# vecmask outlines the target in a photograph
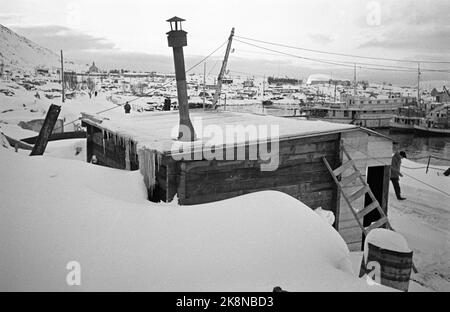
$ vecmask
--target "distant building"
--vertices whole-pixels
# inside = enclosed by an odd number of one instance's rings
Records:
[[[98,73],[100,72],[98,68],[95,64],[95,62],[93,62],[91,66],[89,68],[88,73]]]
[[[450,95],[445,88],[444,91],[437,91],[437,90],[435,87],[431,92],[431,96],[435,97],[437,103],[446,103],[450,102]]]
[[[334,78],[329,75],[325,74],[313,74],[308,77],[306,84],[307,83],[308,85],[323,84],[330,83],[345,86],[350,86],[351,84],[350,80],[346,79],[340,79]]]
[[[38,68],[36,69],[36,73],[37,75],[41,75],[45,76],[49,75],[49,69],[47,68]]]
[[[268,83],[271,84],[281,85],[285,84],[296,85],[301,84],[303,81],[299,79],[284,77],[268,77]]]

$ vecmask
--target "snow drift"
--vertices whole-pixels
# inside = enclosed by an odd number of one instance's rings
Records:
[[[360,291],[387,290],[381,286],[368,286],[364,280],[357,279],[351,270],[348,248],[338,233],[311,209],[286,194],[271,191],[256,193],[215,203],[193,206],[179,206],[175,204],[155,204],[147,201],[144,183],[138,171],[130,172],[106,168],[74,160],[42,157],[28,157],[0,147],[0,170],[2,177],[0,184],[0,291],[48,291],[271,291],[275,285],[291,291]],[[78,261],[81,266],[81,286],[68,286],[66,282],[67,271],[66,266],[70,261]]]

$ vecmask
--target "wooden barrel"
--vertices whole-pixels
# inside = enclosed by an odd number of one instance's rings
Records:
[[[413,252],[400,252],[381,248],[368,242],[368,249],[367,258],[365,262],[366,264],[373,261],[380,264],[381,278],[381,284],[396,289],[407,292],[408,290],[413,261]],[[366,271],[366,269],[362,268]]]

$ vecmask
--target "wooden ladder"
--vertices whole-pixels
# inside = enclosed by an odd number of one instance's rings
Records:
[[[348,160],[339,167],[333,170],[324,156],[322,158],[328,170],[349,207],[359,226],[366,236],[372,229],[379,228],[383,226],[390,230],[393,230],[386,215],[380,205],[378,201],[372,192],[369,186],[363,178],[359,170],[356,168],[355,163],[344,148],[345,147],[341,147]],[[360,220],[375,209],[377,209],[380,214],[381,218],[367,227],[364,227],[362,222]],[[372,203],[360,210],[354,208],[352,204],[355,200],[369,193]],[[359,178],[363,186],[352,194],[347,194],[343,191],[343,187],[353,182]],[[339,181],[338,177],[342,175],[343,172],[353,167],[354,172],[350,175],[346,177],[342,177]]]
[[[365,236],[372,230],[376,228],[379,228],[385,225],[388,230],[395,231],[390,224],[388,219],[381,207],[378,201],[375,197],[370,188],[355,165],[355,163],[342,145],[342,149],[348,161],[343,164],[339,167],[333,170],[324,156],[322,158],[327,168],[341,193],[348,205],[359,226],[362,230]],[[364,227],[360,219],[375,209],[377,209],[380,214],[381,218],[367,227]],[[352,202],[366,194],[368,194],[373,202],[359,211],[352,206]],[[343,187],[353,182],[359,178],[363,186],[358,190],[350,195],[344,194]],[[353,167],[354,172],[350,175],[346,177],[341,177],[340,181],[338,177],[345,171]],[[413,261],[412,268],[415,273],[419,273]]]

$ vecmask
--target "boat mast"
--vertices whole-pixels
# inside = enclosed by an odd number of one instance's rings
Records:
[[[418,63],[418,73],[417,90],[417,104],[418,108],[420,104],[420,78],[421,74],[420,69],[420,63]]]
[[[234,35],[234,26],[231,31],[231,33],[228,40],[228,43],[225,55],[220,72],[218,78],[216,89],[214,96],[212,105],[215,110],[217,108],[217,104],[221,91],[223,75],[224,75],[226,68],[231,47],[232,39]]]

